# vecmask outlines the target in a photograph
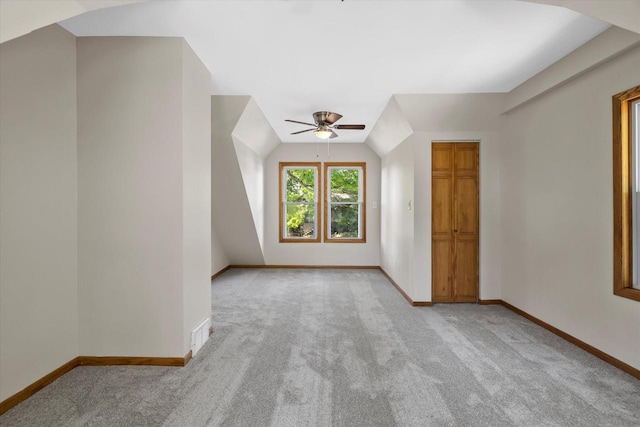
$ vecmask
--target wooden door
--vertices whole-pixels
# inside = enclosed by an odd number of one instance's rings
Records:
[[[476,302],[478,298],[479,232],[479,179],[478,169],[479,158],[478,143],[432,143],[432,302]]]

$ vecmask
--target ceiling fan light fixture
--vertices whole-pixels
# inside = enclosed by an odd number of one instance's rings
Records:
[[[317,137],[321,139],[326,139],[330,138],[333,132],[331,130],[327,129],[319,129],[314,132]]]

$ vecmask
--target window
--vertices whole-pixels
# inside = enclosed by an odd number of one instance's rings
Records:
[[[318,230],[318,187],[320,163],[280,163],[280,197],[279,202],[280,242],[320,242],[320,237]]]
[[[637,200],[636,194],[639,184],[637,176],[639,175],[638,134],[640,111],[640,85],[613,96],[613,172],[614,216],[614,294],[624,297],[640,301],[640,290],[636,279],[634,287],[634,276],[638,276],[638,260],[640,256],[637,247],[639,243],[634,230],[638,230],[639,221],[633,220],[640,215],[639,209],[633,205]]]
[[[366,163],[325,163],[324,177],[325,181],[325,242],[364,243],[366,239],[365,195],[366,191]]]

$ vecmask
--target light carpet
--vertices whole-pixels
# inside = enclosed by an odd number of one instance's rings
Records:
[[[471,304],[410,307],[378,270],[231,269],[212,283],[213,336],[185,368],[139,367],[78,367],[0,417],[1,426],[473,426],[640,426],[640,381],[500,306],[482,306]]]

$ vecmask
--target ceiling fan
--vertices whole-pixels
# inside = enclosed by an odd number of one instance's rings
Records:
[[[317,137],[323,139],[334,138],[338,136],[338,134],[334,132],[334,129],[357,130],[365,130],[365,124],[334,124],[343,116],[336,113],[325,111],[320,111],[313,113],[315,124],[293,120],[286,119],[284,121],[312,126],[314,127],[312,128],[292,133],[290,134],[293,135],[313,131]]]

